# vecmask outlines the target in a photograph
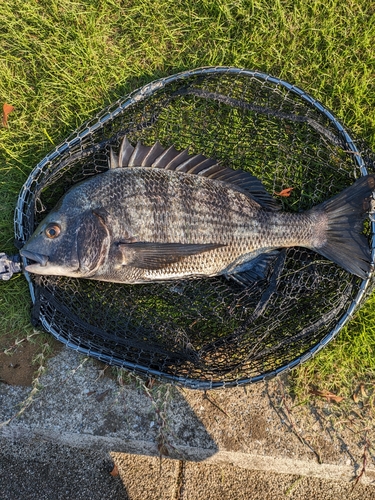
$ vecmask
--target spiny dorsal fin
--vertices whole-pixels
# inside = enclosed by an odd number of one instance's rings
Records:
[[[110,169],[114,169],[119,168],[119,159],[118,155],[115,154],[112,147],[110,149],[110,156],[109,167]]]
[[[161,154],[164,150],[163,146],[157,141],[158,142],[155,142],[153,146],[151,146],[147,154],[145,155],[143,160],[140,166],[143,167],[151,167],[151,166],[154,162]]]
[[[126,165],[127,166],[134,150],[134,148],[128,140],[126,136],[125,136],[121,144],[119,152],[119,166],[122,167]]]
[[[248,173],[241,170],[234,170],[228,167],[222,165],[214,159],[208,158],[201,154],[190,155],[187,149],[179,152],[173,145],[168,148],[164,148],[158,141],[151,146],[145,146],[139,140],[134,148],[125,135],[121,144],[118,157],[111,149],[110,154],[110,168],[120,168],[133,167],[154,168],[168,170],[202,176],[228,183],[228,184],[250,196],[263,207],[272,210],[277,210],[281,208],[279,204],[266,190],[260,180]]]

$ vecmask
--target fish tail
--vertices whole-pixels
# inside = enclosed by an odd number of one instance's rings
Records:
[[[324,214],[325,229],[313,247],[315,251],[339,265],[349,272],[362,278],[366,279],[373,266],[368,238],[363,234],[363,222],[367,215],[373,208],[372,194],[375,188],[375,175],[371,174],[363,177],[358,180],[351,186],[332,198],[314,208],[311,212]]]

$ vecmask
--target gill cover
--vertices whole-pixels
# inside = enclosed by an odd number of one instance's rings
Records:
[[[93,275],[104,262],[109,250],[110,242],[110,235],[105,222],[105,213],[100,209],[95,209],[85,215],[81,225],[77,232],[77,253],[79,264],[79,269],[83,276],[87,277]]]

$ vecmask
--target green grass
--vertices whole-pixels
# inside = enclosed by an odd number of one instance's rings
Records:
[[[374,297],[372,297],[348,325],[340,332],[339,336],[310,361],[306,363],[294,372],[293,379],[293,390],[300,400],[307,397],[313,389],[326,389],[343,398],[348,402],[362,383],[367,389],[368,405],[374,406],[375,400],[374,382],[375,378],[375,322]]]
[[[35,164],[79,125],[112,101],[149,81],[186,69],[207,65],[231,65],[257,69],[282,78],[303,88],[334,111],[337,116],[375,149],[375,80],[374,75],[375,11],[371,3],[365,0],[340,1],[336,0],[233,0],[183,0],[179,2],[172,0],[14,0],[1,3],[0,16],[0,101],[12,104],[17,109],[10,115],[8,128],[0,127],[0,251],[13,252],[13,212],[20,188]],[[358,381],[374,381],[375,365],[375,332],[373,308],[375,301],[373,296],[366,306],[336,340],[313,360],[295,372],[296,389],[315,385],[349,393]],[[0,335],[11,332],[21,336],[31,331],[29,316],[30,299],[24,277],[18,276],[7,283],[0,283]]]

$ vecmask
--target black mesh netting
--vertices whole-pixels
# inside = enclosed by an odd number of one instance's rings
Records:
[[[112,364],[170,379],[191,387],[204,388],[252,382],[274,375],[307,359],[334,336],[372,289],[372,278],[364,281],[350,274],[311,251],[291,248],[282,252],[273,263],[268,278],[247,286],[222,277],[140,285],[122,285],[81,279],[28,275],[34,305],[32,317],[68,346]],[[125,134],[134,145],[139,139],[148,146],[158,139],[164,147],[174,144],[176,148],[218,159],[225,165],[246,170],[260,178],[271,194],[293,186],[292,196],[282,199],[285,211],[305,210],[334,195],[372,168],[373,156],[361,143],[353,141],[348,133],[326,109],[300,90],[286,83],[259,73],[231,68],[205,68],[176,75],[150,84],[112,105],[82,127],[36,167],[21,192],[16,213],[16,236],[21,244],[27,241],[38,223],[72,184],[107,169],[110,147],[118,148]],[[374,224],[369,222],[365,227],[371,245]]]

